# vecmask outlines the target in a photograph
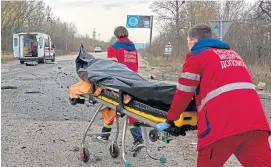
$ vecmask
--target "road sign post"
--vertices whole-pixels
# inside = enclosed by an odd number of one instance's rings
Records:
[[[150,30],[150,39],[149,44],[150,42],[150,46],[151,48],[152,38],[153,22],[153,16],[149,16],[135,15],[127,15],[126,27],[129,28],[149,28]]]
[[[151,22],[150,25],[151,25],[150,30],[150,37],[149,41],[150,45],[149,44],[151,50],[152,42],[152,37],[153,23],[153,16],[149,16],[151,17],[150,22]]]
[[[172,46],[170,42],[167,42],[169,43],[165,46],[165,50],[164,55],[168,57],[167,58],[172,55]]]
[[[222,42],[224,37],[225,36],[229,29],[232,23],[232,21],[220,20],[218,21],[211,21],[209,24],[214,32],[219,38]]]

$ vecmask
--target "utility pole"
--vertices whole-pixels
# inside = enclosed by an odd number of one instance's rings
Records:
[[[100,41],[100,32],[98,35],[98,41]]]
[[[150,42],[149,40],[150,44],[150,51],[152,51],[152,46],[151,48],[152,42],[152,38],[153,24],[153,16],[154,15],[150,16],[150,27],[151,25],[150,30]]]
[[[226,1],[225,3],[224,14],[224,20],[229,20],[229,11],[230,5],[230,1]]]
[[[179,51],[180,53],[179,49],[180,43],[180,32],[179,17],[179,12],[181,5],[182,5],[186,2],[184,1],[182,1],[182,2],[179,7],[179,2],[178,0],[174,1],[176,2],[176,9],[175,13],[176,11],[176,16],[175,21],[177,32],[176,30],[177,34],[176,33],[177,41],[177,56],[179,56]]]
[[[177,51],[176,49],[177,52],[177,56],[179,56],[179,47],[180,43],[179,28],[179,2],[180,1],[176,0],[176,16],[175,21],[177,32],[176,30],[177,34],[176,33],[177,40]]]
[[[51,26],[52,22],[52,17],[51,19],[50,14],[48,14],[47,19],[46,32],[46,33],[51,35],[49,32],[49,26]]]
[[[96,32],[94,27],[93,34],[93,39],[95,42],[96,36]]]

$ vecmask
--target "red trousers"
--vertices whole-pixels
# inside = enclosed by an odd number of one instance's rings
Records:
[[[198,151],[197,167],[223,167],[223,166],[231,155],[234,154],[241,164],[245,167],[271,167],[271,151],[268,139],[270,133],[266,131],[251,131],[240,134],[228,137],[220,140]]]

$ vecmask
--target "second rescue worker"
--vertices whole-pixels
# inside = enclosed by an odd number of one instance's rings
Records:
[[[187,39],[190,52],[187,55],[178,83],[177,89],[172,102],[171,109],[167,114],[167,121],[157,125],[157,129],[161,131],[171,126],[175,120],[179,118],[181,113],[185,110],[194,95],[196,94],[196,100],[198,108],[198,143],[197,148],[198,152],[197,167],[222,167],[233,153],[244,167],[271,167],[271,152],[268,139],[270,132],[270,128],[260,100],[248,70],[243,60],[235,51],[231,50],[228,44],[212,37],[212,30],[207,24],[197,24],[189,30]]]
[[[138,72],[138,54],[135,47],[134,43],[129,40],[128,37],[128,31],[124,26],[120,26],[115,29],[114,34],[117,38],[118,40],[108,48],[108,50],[107,54],[109,60],[116,61],[127,66],[130,69],[135,72]],[[132,149],[134,150],[138,150],[144,147],[144,143],[142,135],[142,131],[140,127],[136,125],[138,121],[130,117],[128,117],[129,121],[130,124],[134,124],[134,125],[130,130],[131,133],[134,139],[134,145]],[[105,132],[111,132],[113,123],[114,121],[114,117],[112,117],[112,119],[106,123],[105,121],[105,124],[102,130],[103,134]],[[111,134],[105,134],[101,135],[96,138],[102,141],[107,141],[110,135]],[[103,110],[109,110],[111,109],[107,108]],[[106,111],[103,113],[106,114]]]

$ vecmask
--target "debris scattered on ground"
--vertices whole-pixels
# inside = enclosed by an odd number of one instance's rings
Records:
[[[67,141],[63,139],[59,139],[61,140],[60,141],[65,142]]]
[[[79,151],[79,147],[75,146],[76,147],[72,147],[74,148],[70,151],[77,152]]]
[[[28,66],[35,66],[39,64],[35,61],[31,61],[33,62],[27,62],[25,63],[27,67]]]
[[[13,86],[1,86],[1,90],[10,89],[17,89],[17,87]]]
[[[1,115],[1,117],[8,117],[8,115]]]
[[[97,163],[97,161],[102,161],[102,158],[97,156],[95,156],[94,159]]]
[[[259,85],[258,83],[257,87],[259,90],[263,90],[265,88],[266,84],[267,83],[259,82]]]
[[[197,143],[190,143],[190,145],[197,145]]]
[[[38,94],[42,92],[38,91],[27,91],[24,93],[29,94]]]
[[[120,160],[114,160],[114,164],[121,164]]]
[[[158,145],[157,150],[160,151],[164,148],[167,148],[164,146],[159,146]]]

